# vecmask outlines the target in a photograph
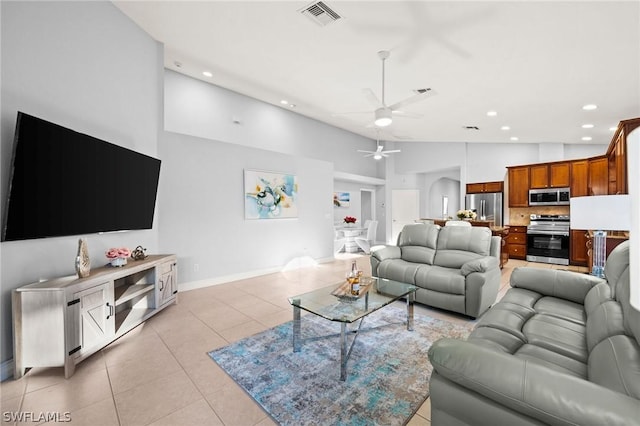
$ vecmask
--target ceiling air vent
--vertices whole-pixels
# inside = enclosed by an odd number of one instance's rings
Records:
[[[423,94],[427,92],[431,91],[431,88],[423,88],[419,89],[415,89],[412,91],[416,94]]]
[[[463,126],[463,129],[470,130],[479,130],[479,127],[477,126]]]
[[[302,14],[306,16],[314,22],[319,25],[324,26],[341,18],[342,17],[329,7],[323,2],[319,1],[311,4],[304,8],[299,10]]]

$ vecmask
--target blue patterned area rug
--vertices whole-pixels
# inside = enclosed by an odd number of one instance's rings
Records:
[[[392,305],[367,316],[357,339],[347,366],[347,381],[340,381],[340,363],[339,340],[337,336],[302,342],[301,352],[294,353],[292,347],[292,321],[208,353],[229,375],[281,425],[402,425],[407,423],[429,395],[429,379],[432,369],[427,357],[427,352],[432,343],[442,337],[467,338],[474,324],[460,325],[418,314],[414,318],[414,331],[406,331],[406,308],[402,305]],[[340,324],[309,314],[302,317],[302,338],[311,338],[340,333]]]

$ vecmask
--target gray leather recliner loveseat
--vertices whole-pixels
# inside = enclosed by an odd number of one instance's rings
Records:
[[[411,224],[404,227],[398,238],[397,246],[387,246],[371,253],[372,276],[414,284],[419,287],[416,293],[416,302],[464,314],[475,318],[487,310],[496,300],[500,284],[501,274],[499,266],[500,246],[500,237],[493,237],[488,227],[442,227],[432,224]]]
[[[626,241],[611,252],[605,267],[606,280],[574,272],[523,267],[514,270],[511,279],[511,290],[483,316],[467,340],[440,339],[429,349],[429,358],[434,368],[430,382],[431,420],[434,425],[458,426],[463,425],[640,425],[640,314],[630,304],[629,245]]]

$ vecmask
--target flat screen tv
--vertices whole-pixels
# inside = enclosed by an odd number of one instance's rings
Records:
[[[14,150],[10,181],[2,231],[2,241],[12,241],[128,230],[152,229],[160,169],[159,160],[18,111],[14,143]]]

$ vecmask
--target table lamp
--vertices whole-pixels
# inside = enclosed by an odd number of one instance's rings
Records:
[[[631,223],[631,199],[628,194],[620,195],[587,196],[570,198],[570,228],[575,229],[594,230],[593,251],[593,265],[591,274],[598,277],[604,278],[604,269],[606,258],[606,246],[607,230],[626,231],[630,229]]]

